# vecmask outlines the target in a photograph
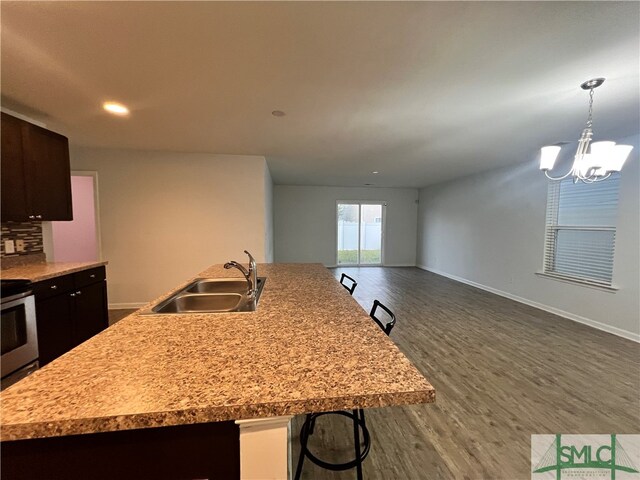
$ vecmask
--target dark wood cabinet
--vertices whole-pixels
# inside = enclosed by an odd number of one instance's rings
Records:
[[[73,329],[73,303],[69,293],[65,293],[40,301],[36,302],[37,333],[38,341],[39,361],[42,366],[52,361],[68,351],[74,346],[72,340],[71,333]]]
[[[106,288],[105,267],[98,267],[73,274],[61,276],[34,284],[33,289],[36,301],[36,316],[40,365],[43,366],[108,327],[107,293]]]
[[[4,113],[1,114],[2,145],[1,158],[2,187],[1,196],[3,221],[72,220],[71,186],[68,139],[61,135]]]
[[[2,113],[0,126],[1,134],[1,212],[2,220],[21,220],[28,219],[28,212],[26,196],[25,174],[24,169],[22,142],[22,121],[6,114]]]
[[[77,346],[106,328],[108,324],[108,314],[106,302],[106,282],[102,281],[92,285],[86,286],[80,289],[75,292],[75,318],[73,336],[73,346]]]
[[[191,479],[218,479],[231,480],[240,478],[240,438],[239,427],[232,421],[206,423],[78,435],[2,442],[0,450],[3,478],[16,480],[49,479],[82,480],[138,480],[143,479],[166,480]]]

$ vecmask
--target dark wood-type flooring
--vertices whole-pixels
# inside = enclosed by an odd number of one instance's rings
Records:
[[[390,337],[436,388],[436,404],[366,410],[367,424],[373,438],[371,452],[364,464],[364,478],[369,479],[497,479],[514,480],[531,478],[530,462],[531,434],[574,433],[640,433],[640,345],[635,343],[484,291],[416,268],[336,268],[336,277],[345,272],[359,281],[354,296],[367,312],[376,298],[391,308],[399,320]],[[353,453],[351,425],[345,417],[325,416],[318,421],[309,445],[317,455],[331,461],[347,460]],[[302,478],[318,480],[355,478],[355,470],[336,472],[324,471],[306,459]],[[299,415],[293,422],[293,466],[295,470],[298,456],[298,433],[304,417]]]
[[[343,271],[359,281],[354,296],[368,313],[374,299],[379,299],[396,313],[398,322],[390,337],[436,388],[437,400],[434,404],[366,410],[367,424],[373,438],[371,452],[364,464],[364,477],[369,480],[458,479],[530,479],[530,439],[532,434],[575,433],[640,433],[640,345],[635,343],[484,291],[416,268],[389,268],[368,267],[334,269],[337,279]],[[345,417],[326,416],[319,419],[309,445],[317,455],[331,461],[345,461],[352,455],[352,428]],[[318,480],[355,479],[355,471],[333,472],[322,470],[306,459],[302,478]],[[305,416],[298,416],[292,423],[292,449],[294,470],[298,459],[298,433]],[[129,314],[132,310],[110,311],[110,324]]]
[[[138,309],[110,309],[108,312],[109,326],[110,326],[116,323],[127,316],[135,312]]]

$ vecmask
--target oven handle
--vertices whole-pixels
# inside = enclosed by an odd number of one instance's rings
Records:
[[[1,302],[2,308],[9,308],[13,305],[9,306],[9,305],[5,306],[5,304],[33,295],[33,292],[29,290],[25,292],[14,295],[8,297],[2,298]]]

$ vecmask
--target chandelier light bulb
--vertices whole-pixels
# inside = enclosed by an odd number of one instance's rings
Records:
[[[612,141],[601,141],[592,143],[590,151],[591,166],[599,168],[605,168],[605,172],[606,170],[607,164],[611,161],[613,150],[616,144]]]
[[[634,146],[628,145],[616,145],[613,150],[609,164],[608,170],[614,172],[619,172],[622,168]]]
[[[553,167],[561,149],[561,146],[546,146],[541,148],[540,170],[551,170]]]

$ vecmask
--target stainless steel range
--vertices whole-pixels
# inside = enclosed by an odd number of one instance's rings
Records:
[[[4,389],[38,369],[38,352],[37,333],[34,297],[30,289],[31,283],[27,280],[3,280],[0,285],[1,299],[1,323],[0,327],[1,349],[0,367],[1,371],[1,385],[0,389]]]

